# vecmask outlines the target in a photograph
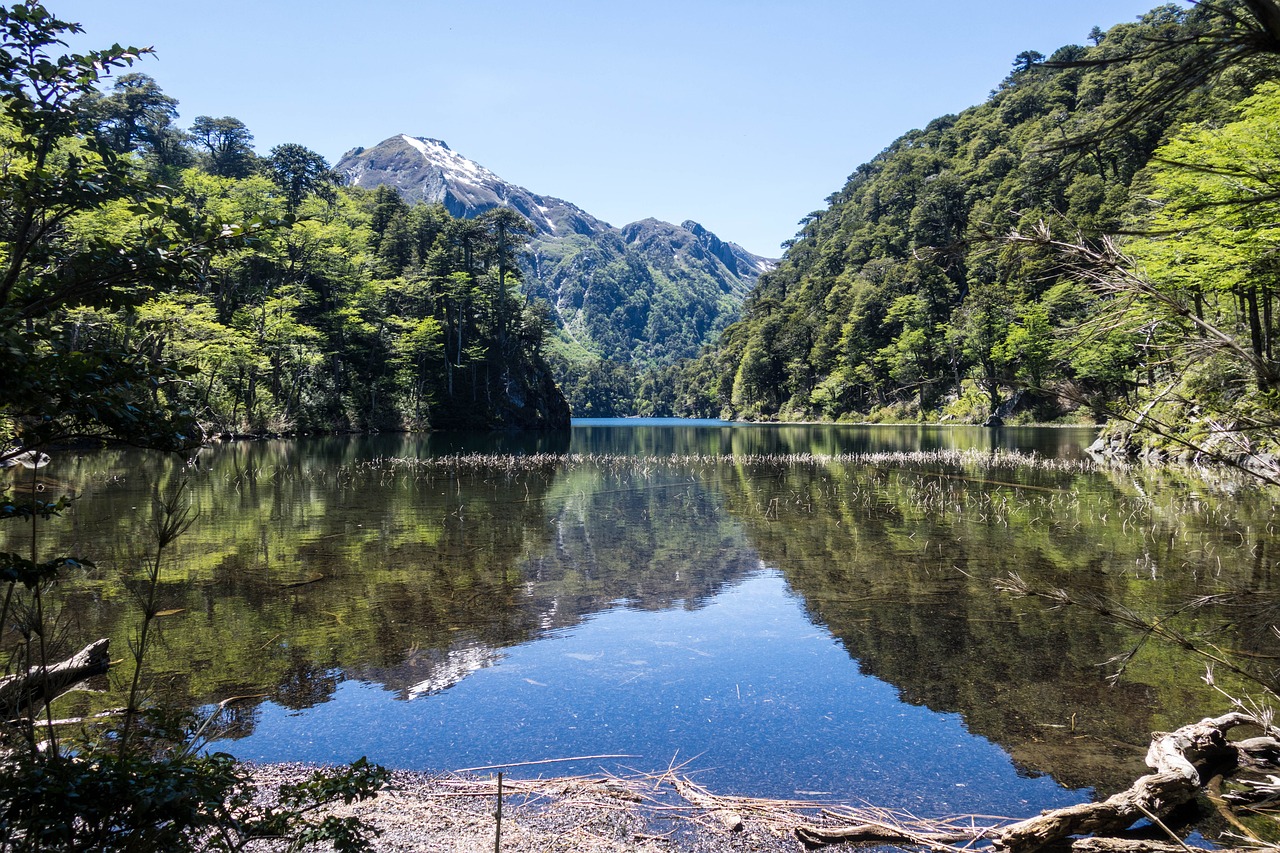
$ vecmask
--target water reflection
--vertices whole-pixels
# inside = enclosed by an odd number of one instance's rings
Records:
[[[1036,453],[1047,458],[1080,459],[1098,431],[1090,427],[1045,428],[1009,427],[994,429],[972,426],[908,425],[896,426],[750,424],[710,420],[656,419],[577,419],[572,433],[573,452],[649,456],[686,455],[779,455],[808,454],[833,456],[846,454],[946,450],[1013,450]]]
[[[208,452],[195,470],[149,455],[115,451],[56,462],[52,473],[89,497],[48,533],[63,552],[93,555],[98,564],[61,588],[75,637],[109,636],[122,649],[137,616],[125,580],[140,538],[138,512],[183,477],[200,518],[165,572],[160,608],[171,610],[153,668],[162,696],[197,706],[247,694],[267,697],[234,707],[226,747],[249,758],[335,760],[365,755],[392,765],[442,769],[578,754],[635,753],[625,764],[656,769],[693,754],[711,786],[778,797],[815,789],[937,812],[1035,809],[1081,795],[1056,788],[1121,788],[1139,771],[1149,730],[1168,729],[1219,708],[1198,664],[1164,647],[1144,646],[1122,682],[1111,687],[1098,663],[1134,644],[1135,635],[1081,611],[1049,609],[994,593],[993,580],[1011,571],[1044,586],[1068,586],[1154,613],[1172,609],[1189,598],[1235,589],[1253,593],[1232,645],[1273,654],[1271,500],[1262,493],[1227,494],[1151,473],[1081,473],[1074,468],[992,469],[973,460],[907,468],[833,462],[775,463],[758,454],[844,453],[964,445],[965,430],[587,424],[574,430],[571,450],[592,458],[483,467],[414,464],[413,458],[462,452],[462,445],[409,436],[225,445]],[[1056,452],[1070,431],[1002,431],[1014,448]],[[1217,613],[1207,609],[1184,616],[1188,630],[1214,623]],[[728,455],[739,460],[683,462],[669,457]],[[987,451],[993,431],[978,431],[974,447]],[[113,699],[80,696],[78,711]]]
[[[507,651],[500,666],[480,670],[430,702],[385,703],[370,684],[345,683],[331,704],[307,715],[305,728],[279,707],[264,708],[253,735],[232,748],[237,754],[268,761],[304,756],[319,761],[347,761],[368,753],[398,766],[465,767],[557,756],[630,753],[629,766],[656,767],[691,759],[701,779],[728,790],[766,790],[776,795],[859,796],[884,805],[947,812],[1025,812],[1045,804],[1065,804],[1079,799],[1046,779],[1019,778],[1008,757],[994,744],[969,736],[959,715],[942,715],[900,704],[890,684],[858,673],[841,647],[811,625],[777,573],[762,570],[723,590],[705,609],[644,612],[621,608],[594,615],[583,625]],[[352,726],[351,717],[366,717],[369,704],[378,706],[378,726]],[[599,761],[560,765],[557,772],[595,772]]]

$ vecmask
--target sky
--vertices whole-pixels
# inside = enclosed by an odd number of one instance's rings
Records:
[[[450,0],[365,0],[361,3],[326,0],[47,0],[50,11],[87,29],[70,44],[76,50],[120,44],[156,49],[133,68],[150,75],[178,102],[182,127],[200,115],[237,117],[251,130],[260,155],[283,142],[301,143],[335,163],[345,151],[403,133],[443,140],[454,150],[535,193],[562,198],[617,226],[650,216],[677,223],[690,219],[757,254],[776,258],[804,215],[821,208],[854,170],[907,131],[985,100],[1024,49],[1049,54],[1064,44],[1085,44],[1092,27],[1132,21],[1156,5],[1155,0],[923,0],[909,3],[862,0]]]

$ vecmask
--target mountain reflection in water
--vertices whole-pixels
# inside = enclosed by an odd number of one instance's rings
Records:
[[[332,761],[364,756],[394,766],[437,770],[582,755],[635,754],[606,766],[656,770],[688,760],[699,781],[715,789],[778,797],[817,790],[925,812],[1023,813],[1123,787],[1140,771],[1148,734],[1218,711],[1222,701],[1198,679],[1204,668],[1171,649],[1146,645],[1115,687],[1099,663],[1135,644],[1132,633],[1077,610],[1055,610],[995,593],[993,581],[1013,571],[1036,585],[1065,586],[1158,614],[1194,596],[1246,589],[1257,602],[1271,601],[1271,501],[1248,488],[1227,495],[1156,472],[1088,472],[1077,465],[990,468],[990,451],[1022,450],[1079,460],[1090,431],[748,426],[589,422],[576,428],[569,447],[548,438],[495,436],[502,452],[527,455],[497,464],[420,464],[419,458],[484,450],[477,436],[409,436],[224,445],[210,450],[194,472],[160,457],[118,450],[55,461],[48,473],[88,495],[47,533],[60,551],[94,557],[98,565],[60,587],[76,637],[110,636],[121,649],[137,615],[121,574],[139,540],[137,512],[185,476],[200,517],[163,576],[164,637],[151,664],[159,696],[202,708],[232,696],[267,695],[231,707],[221,748],[248,759]],[[1262,606],[1236,612],[1236,649],[1275,652]],[[926,464],[831,460],[837,454],[916,449],[984,451],[970,456],[939,454]],[[554,765],[556,772],[595,772],[602,762]],[[68,712],[111,700],[80,695]],[[1185,618],[1208,626],[1216,615],[1206,609]],[[765,454],[811,455],[803,461],[770,461]]]

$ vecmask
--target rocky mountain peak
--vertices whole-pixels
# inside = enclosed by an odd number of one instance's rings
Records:
[[[454,216],[470,218],[501,205],[516,210],[534,226],[536,232],[521,262],[525,292],[548,301],[567,347],[602,358],[640,364],[660,363],[695,354],[717,331],[736,317],[741,301],[760,274],[772,268],[775,262],[752,254],[689,219],[680,225],[649,218],[616,228],[564,200],[538,194],[504,180],[490,170],[454,151],[442,140],[399,134],[371,148],[355,148],[340,159],[336,168],[352,185],[371,188],[386,184],[396,187],[407,202],[442,203]],[[569,373],[556,377],[563,383]]]
[[[426,162],[437,169],[451,180],[461,182],[475,182],[504,183],[498,176],[471,160],[456,153],[443,141],[429,138],[408,136],[401,134],[400,139],[420,153]]]
[[[592,236],[611,227],[564,200],[538,194],[506,181],[485,167],[457,153],[441,140],[400,134],[369,148],[356,148],[343,156],[335,166],[351,185],[372,188],[386,184],[396,187],[410,204],[420,201],[443,204],[454,217],[471,218],[498,206],[512,207],[529,221],[539,234],[551,237],[578,234]]]
[[[757,276],[771,270],[776,266],[776,262],[754,255],[736,243],[723,241],[715,234],[694,220],[685,220],[680,226],[692,233],[701,245],[730,269],[743,276]]]

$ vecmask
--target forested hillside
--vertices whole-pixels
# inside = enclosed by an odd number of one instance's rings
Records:
[[[1190,407],[1216,399],[1215,411],[1266,404],[1275,386],[1275,192],[1280,156],[1268,142],[1280,100],[1274,87],[1244,100],[1277,70],[1270,60],[1230,62],[1228,34],[1256,35],[1258,26],[1240,4],[1229,4],[1226,17],[1205,6],[1165,5],[1134,23],[1091,32],[1088,44],[1063,46],[1050,57],[1024,51],[985,103],[907,133],[855,172],[824,208],[805,216],[778,269],[763,276],[746,303],[743,321],[729,327],[714,348],[657,384],[658,410],[680,414],[760,419],[986,420],[992,413],[1023,419],[1130,417],[1139,406],[1174,423],[1194,417]],[[1224,56],[1225,73],[1192,76]],[[1107,233],[1126,233],[1116,245],[1100,238]],[[1163,84],[1179,97],[1157,98]],[[1216,342],[1195,350],[1187,341]]]
[[[125,299],[68,304],[40,319],[49,326],[37,331],[76,352],[114,347],[143,355],[153,373],[166,363],[182,367],[182,380],[163,384],[155,394],[191,412],[207,430],[240,432],[441,427],[566,427],[569,408],[554,383],[541,349],[550,323],[546,307],[521,295],[517,259],[530,230],[522,218],[508,210],[496,210],[472,221],[455,218],[439,205],[408,206],[394,191],[345,188],[321,156],[299,144],[281,144],[262,157],[253,152],[251,131],[235,118],[198,116],[187,131],[175,126],[177,103],[143,73],[115,76],[107,86],[68,105],[76,125],[49,155],[68,183],[76,181],[77,152],[95,166],[127,173],[123,190],[107,200],[92,198],[39,234],[38,252],[51,257],[71,257],[80,249],[121,253],[133,234],[152,232],[168,235],[169,254],[183,262],[170,278],[131,281]],[[9,181],[18,181],[27,167],[20,127],[6,127]]]
[[[743,298],[772,261],[754,255],[689,220],[677,225],[649,218],[617,228],[565,200],[535,193],[505,180],[436,139],[398,135],[369,148],[352,149],[335,166],[351,185],[368,188],[394,186],[406,201],[442,204],[454,216],[472,218],[501,207],[517,211],[531,226],[530,242],[518,256],[525,293],[549,304],[555,329],[548,348],[554,376],[579,416],[629,415],[634,409],[635,383],[640,372],[693,356],[738,317]]]
[[[720,239],[696,222],[686,221],[679,226],[650,218],[592,235],[561,240],[536,239],[529,245],[526,290],[553,305],[560,328],[549,348],[552,367],[577,416],[604,417],[638,413],[635,396],[640,377],[695,355],[738,316],[743,299],[761,272],[772,264]]]
[[[297,143],[257,154],[250,130],[233,117],[197,116],[186,130],[177,125],[177,102],[145,75],[128,70],[65,105],[68,126],[48,151],[30,151],[29,128],[7,124],[5,179],[18,188],[6,203],[12,283],[0,295],[13,353],[114,351],[144,359],[138,377],[172,371],[150,396],[183,407],[210,430],[232,431],[565,425],[571,397],[577,415],[666,414],[788,420],[1110,420],[1202,437],[1230,435],[1231,452],[1251,451],[1273,422],[1280,376],[1274,225],[1280,158],[1274,151],[1276,52],[1231,53],[1263,31],[1241,0],[1220,6],[1170,4],[1047,56],[1024,51],[986,102],[901,136],[803,220],[782,261],[749,292],[741,321],[725,327],[747,280],[770,265],[692,223],[637,222],[617,230],[562,201],[521,191],[434,141],[405,137],[382,161],[360,148],[349,156],[353,165],[394,176],[403,160],[471,206],[420,203],[388,186],[349,188],[318,154]],[[18,284],[41,259],[53,259],[31,286],[83,277],[97,263],[101,297],[26,297]],[[140,251],[158,267],[119,272],[110,264]],[[1178,98],[1153,98],[1160,80],[1181,86]],[[681,359],[719,331],[717,342],[694,359]],[[24,184],[33,169],[58,191]],[[52,397],[32,384],[32,412]],[[448,179],[428,153],[471,181]],[[491,204],[519,190],[529,203]]]

